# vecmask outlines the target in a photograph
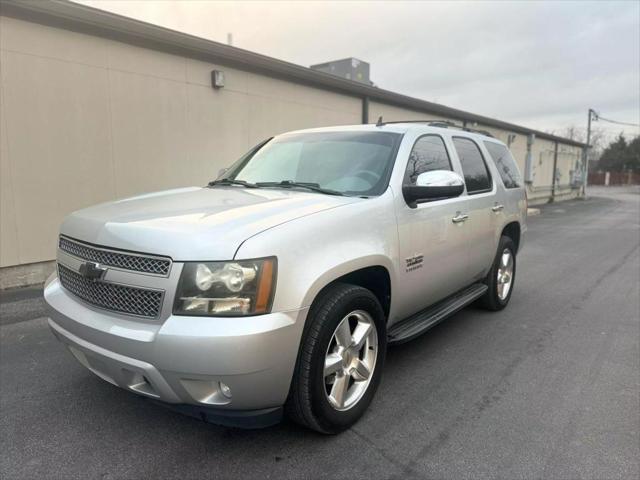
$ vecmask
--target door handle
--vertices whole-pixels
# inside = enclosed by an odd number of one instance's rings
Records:
[[[452,222],[458,224],[456,223],[461,223],[466,221],[468,219],[468,215],[464,214],[460,213],[462,212],[457,212],[456,216],[452,218]]]
[[[492,209],[493,212],[498,212],[504,209],[504,205],[500,204],[497,204],[493,206]]]

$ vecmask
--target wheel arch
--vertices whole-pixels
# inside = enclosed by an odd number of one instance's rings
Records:
[[[514,221],[505,225],[502,230],[501,236],[507,236],[512,239],[515,245],[516,253],[518,252],[520,244],[521,234],[521,227],[519,221]]]
[[[376,256],[359,259],[336,266],[316,280],[307,293],[305,300],[305,305],[310,305],[326,290],[337,283],[347,283],[360,286],[371,291],[379,301],[388,320],[390,314],[394,279],[389,258]]]

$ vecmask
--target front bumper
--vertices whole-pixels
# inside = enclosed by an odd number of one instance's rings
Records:
[[[170,316],[162,322],[145,321],[97,309],[83,303],[65,290],[55,276],[46,285],[44,294],[49,316],[49,324],[55,336],[66,345],[79,362],[99,377],[117,386],[150,398],[202,416],[201,411],[208,412],[207,418],[225,417],[242,418],[254,412],[258,415],[265,414],[269,417],[285,403],[292,377],[307,309],[251,317],[221,318]],[[221,389],[220,381],[229,387],[231,395],[225,395]]]

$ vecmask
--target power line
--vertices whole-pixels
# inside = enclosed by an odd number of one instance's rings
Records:
[[[627,122],[622,122],[605,118],[594,112],[595,116],[594,120],[601,121],[603,121],[615,124],[634,127],[640,127],[640,124],[636,124]]]
[[[595,127],[592,127],[592,131],[607,132],[608,132],[612,134],[616,134],[624,131],[623,129],[614,127],[609,127],[599,126],[599,125]],[[583,127],[575,126],[577,127],[572,127],[576,130],[582,131],[586,131],[588,127]]]

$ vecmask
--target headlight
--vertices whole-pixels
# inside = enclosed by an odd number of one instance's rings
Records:
[[[211,316],[231,316],[254,315],[270,312],[276,278],[276,258],[266,258],[266,259],[223,262],[189,262],[184,265],[178,285],[173,313],[178,315]]]

